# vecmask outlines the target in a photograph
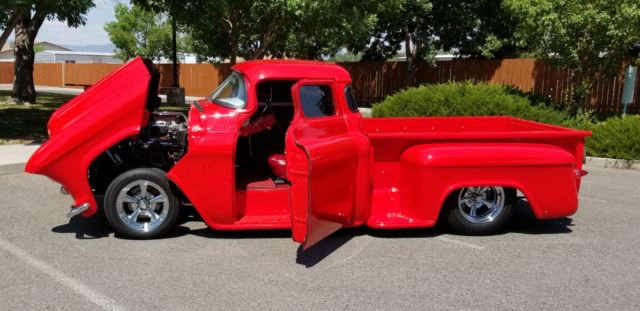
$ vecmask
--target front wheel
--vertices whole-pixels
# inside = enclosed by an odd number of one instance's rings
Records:
[[[449,198],[447,202],[448,214],[448,223],[457,233],[468,235],[484,235],[493,233],[503,227],[510,220],[517,198],[517,193],[515,189],[498,186],[484,186],[482,187],[466,187],[456,191]]]
[[[150,239],[160,237],[173,229],[177,221],[179,205],[178,201],[173,194],[166,174],[161,170],[153,168],[141,168],[127,171],[114,179],[109,186],[105,194],[104,203],[105,214],[108,221],[117,233],[127,238],[138,239]]]

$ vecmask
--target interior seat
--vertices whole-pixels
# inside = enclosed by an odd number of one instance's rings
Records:
[[[274,154],[268,157],[268,164],[270,168],[274,175],[281,178],[286,179],[286,158],[284,154]]]

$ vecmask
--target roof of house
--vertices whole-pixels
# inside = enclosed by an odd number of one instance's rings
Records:
[[[66,51],[71,51],[71,50],[62,46],[45,41],[42,41],[34,43],[34,48],[38,48],[44,50]],[[0,52],[10,51],[13,49],[14,45],[15,42],[8,42],[4,44],[0,50]]]
[[[41,52],[46,53],[58,55],[73,55],[94,56],[115,56],[115,53],[103,52],[93,52],[73,51],[68,50],[66,51],[48,50],[44,50]]]

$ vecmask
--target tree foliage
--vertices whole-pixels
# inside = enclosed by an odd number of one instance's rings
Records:
[[[364,59],[386,59],[394,56],[404,48],[408,67],[405,82],[407,86],[413,85],[417,71],[425,64],[431,62],[438,51],[457,51],[466,55],[471,55],[483,57],[493,57],[497,51],[503,50],[507,47],[513,30],[509,24],[510,16],[494,9],[500,8],[500,0],[492,0],[475,1],[467,0],[458,1],[436,0],[394,0],[381,3],[377,11],[377,22],[371,30],[370,36],[373,40],[358,40],[349,46],[352,51],[364,51]]]
[[[573,86],[571,111],[575,113],[586,107],[593,82],[620,71],[623,60],[631,58],[638,59],[638,50],[632,53],[640,40],[640,2],[636,0],[600,0],[594,1],[572,0],[505,0],[505,7],[517,17],[518,23],[516,38],[518,45],[528,45],[536,56],[573,70]]]
[[[77,27],[85,23],[85,14],[94,5],[92,0],[3,0],[0,4],[0,25],[8,25],[9,20],[13,18],[13,24],[15,28],[15,73],[12,97],[13,101],[34,103],[36,98],[35,89],[33,83],[33,70],[34,56],[33,45],[38,32],[45,20],[57,20],[66,22],[69,27]]]
[[[220,0],[213,1],[191,0],[182,2],[180,8],[174,10],[174,2],[170,0],[134,0],[134,2],[156,11],[166,11],[175,16],[181,25],[185,26],[189,31],[193,51],[211,61],[219,61],[228,59],[233,63],[240,57],[247,59],[254,59],[268,57],[291,57],[315,59],[336,54],[344,46],[353,40],[366,40],[364,35],[373,22],[373,14],[369,9],[370,5],[361,1],[349,0]]]
[[[110,39],[117,48],[117,56],[123,60],[127,60],[136,56],[140,56],[157,60],[163,57],[170,58],[172,54],[172,31],[171,24],[168,20],[166,14],[157,13],[143,9],[136,5],[130,7],[120,3],[115,6],[115,21],[107,23],[105,27]]]
[[[286,44],[282,47],[284,51],[280,53],[290,57],[309,59],[319,59],[334,56],[340,52],[343,48],[355,42],[364,42],[369,40],[370,29],[374,26],[377,20],[376,14],[380,4],[376,1],[331,0],[313,1],[300,1],[296,13],[296,18],[288,32]]]

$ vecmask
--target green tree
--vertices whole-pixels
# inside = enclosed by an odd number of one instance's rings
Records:
[[[115,21],[107,23],[104,27],[108,34],[111,41],[117,47],[117,56],[122,59],[127,60],[139,56],[158,60],[163,57],[170,58],[172,54],[172,33],[171,24],[168,20],[166,15],[145,10],[139,6],[135,5],[131,7],[121,3],[115,5]]]
[[[239,57],[246,59],[255,59],[262,58],[267,55],[271,46],[275,42],[283,42],[286,38],[286,32],[294,17],[297,1],[283,0],[260,0],[256,1],[250,0],[222,0],[217,3],[207,2],[203,8],[206,13],[198,18],[186,21],[195,45],[194,47],[199,55],[207,55],[211,59],[223,60],[227,59],[234,65]]]
[[[572,0],[505,0],[505,6],[518,18],[518,28],[516,34],[516,42],[521,45],[528,45],[537,56],[571,70],[573,86],[570,101],[570,112],[574,114],[582,110],[588,110],[588,103],[594,82],[618,72],[624,60],[631,58],[638,59],[638,50],[634,48],[640,40],[640,0],[600,0],[594,1]]]
[[[288,57],[308,59],[320,59],[336,55],[345,47],[350,45],[354,42],[368,42],[370,33],[377,20],[376,15],[379,5],[378,1],[327,0],[317,1],[308,0],[299,2],[296,12],[295,18],[290,25],[286,42],[280,42],[281,53],[274,47],[274,54],[283,54]]]
[[[186,27],[191,37],[192,50],[210,61],[221,61],[227,59],[234,64],[240,56],[245,59],[255,59],[267,57],[288,57],[316,59],[335,54],[344,46],[354,40],[367,40],[364,36],[374,21],[374,15],[368,11],[371,3],[352,0],[219,0],[212,1],[200,0],[189,0],[182,2],[179,9],[174,9],[176,5],[173,0],[134,0],[134,2],[156,11],[173,12],[180,24]]]
[[[377,22],[371,33],[372,40],[355,42],[349,47],[353,51],[364,51],[363,59],[386,59],[394,56],[403,49],[406,56],[407,68],[405,79],[405,86],[414,86],[416,72],[426,64],[433,62],[435,54],[440,51],[456,51],[488,57],[494,56],[494,52],[503,48],[509,39],[509,31],[503,27],[506,15],[491,8],[500,7],[498,0],[473,1],[469,0],[456,1],[440,0],[395,0],[384,2],[380,5],[377,16]]]
[[[66,22],[69,27],[76,27],[85,24],[85,14],[94,5],[92,0],[33,0],[29,1],[23,0],[3,0],[0,4],[0,25],[7,25],[9,20],[13,17],[13,24],[15,28],[15,54],[14,79],[12,95],[12,100],[19,102],[35,103],[36,95],[33,80],[33,68],[35,55],[33,45],[39,30],[45,20],[57,20]]]
[[[203,0],[189,0],[180,2],[172,0],[134,0],[133,2],[155,12],[167,12],[182,26],[189,32],[191,47],[195,53],[210,61],[220,61],[228,58],[234,64],[239,56],[248,59],[263,58],[271,44],[277,40],[281,41],[286,39],[282,32],[287,28],[294,13],[294,8],[298,1],[294,0],[215,0],[211,1]]]

